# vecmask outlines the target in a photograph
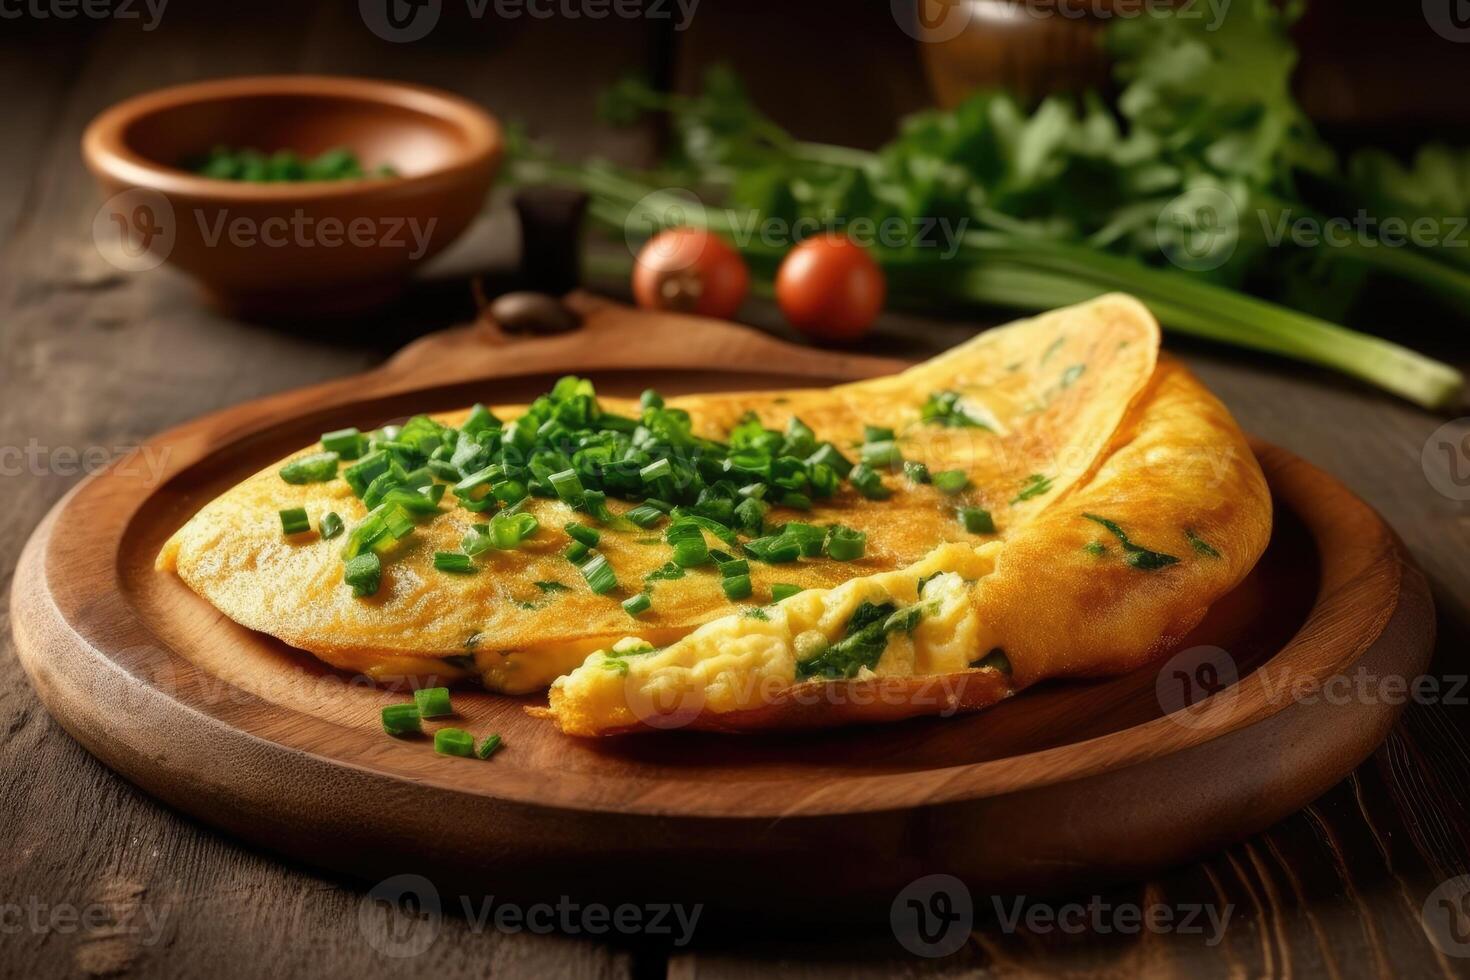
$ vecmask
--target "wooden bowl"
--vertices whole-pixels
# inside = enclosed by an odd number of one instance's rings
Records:
[[[84,158],[109,198],[94,222],[94,238],[106,257],[127,269],[146,269],[168,261],[200,281],[209,295],[232,310],[273,314],[306,314],[367,308],[396,294],[415,265],[440,251],[464,231],[480,210],[502,154],[501,129],[491,116],[464,99],[436,90],[378,80],[302,75],[245,77],[175,86],[135,97],[105,110],[86,128],[82,143]],[[367,172],[391,164],[398,176],[338,181],[255,183],[208,178],[183,168],[220,145],[271,152],[285,148],[307,157],[341,146],[354,150]]]

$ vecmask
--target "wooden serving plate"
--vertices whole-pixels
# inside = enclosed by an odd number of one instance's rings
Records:
[[[1214,609],[1186,644],[1227,650],[1240,680],[1190,709],[1165,713],[1178,661],[1102,682],[1044,685],[981,714],[810,734],[752,737],[683,733],[592,741],[570,739],[520,710],[529,701],[465,689],[454,696],[466,729],[504,734],[507,747],[490,762],[436,756],[428,742],[386,738],[376,716],[404,695],[359,683],[276,641],[233,624],[152,563],[162,541],[203,503],[256,469],[341,425],[372,426],[414,411],[530,397],[567,370],[588,374],[608,393],[632,394],[650,384],[668,392],[826,384],[896,370],[898,362],[798,348],[732,325],[641,313],[582,298],[589,319],[579,334],[511,342],[484,326],[425,337],[374,373],[250,402],[169,431],[74,489],[30,538],[14,580],[12,614],[20,658],[48,709],[91,753],[177,808],[267,848],[367,879],[417,871],[465,894],[611,901],[680,900],[782,920],[884,915],[900,888],[925,873],[951,873],[978,890],[1031,893],[1142,875],[1255,832],[1308,803],[1348,773],[1385,738],[1403,698],[1334,695],[1328,679],[1415,678],[1427,665],[1435,622],[1426,582],[1379,516],[1325,473],[1270,445],[1255,444],[1276,500],[1276,535],[1256,571]]]

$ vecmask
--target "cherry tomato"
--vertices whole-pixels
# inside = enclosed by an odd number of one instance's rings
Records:
[[[647,242],[638,255],[632,281],[634,295],[639,307],[723,318],[733,317],[748,292],[749,274],[743,258],[722,239],[707,230],[688,227],[679,227],[663,231]]]
[[[789,323],[805,334],[818,340],[853,341],[865,334],[883,306],[886,286],[882,271],[864,248],[841,234],[828,233],[807,239],[794,248],[780,265],[776,280],[776,298]]]

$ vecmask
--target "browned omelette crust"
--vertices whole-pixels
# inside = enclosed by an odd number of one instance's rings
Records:
[[[453,507],[422,527],[385,558],[382,588],[372,599],[356,599],[342,582],[341,541],[285,538],[276,513],[293,505],[306,508],[313,526],[331,509],[353,526],[366,512],[343,481],[292,487],[278,478],[279,463],[266,468],[205,506],[169,540],[157,561],[231,618],[312,653],[334,665],[380,678],[410,676],[452,679],[478,673],[490,687],[516,692],[539,689],[598,649],[635,629],[654,643],[667,643],[732,610],[713,569],[693,569],[682,579],[652,583],[653,609],[634,624],[616,601],[642,588],[645,576],[669,560],[670,550],[655,531],[604,531],[599,547],[616,571],[622,588],[612,596],[595,596],[561,554],[569,541],[561,526],[578,516],[556,500],[535,500],[529,506],[543,528],[518,551],[489,553],[473,576],[447,575],[431,568],[434,551],[453,551],[479,516]],[[840,522],[868,533],[867,555],[857,562],[810,560],[775,567],[752,562],[753,602],[767,601],[775,581],[816,589],[913,564],[941,542],[994,540],[965,533],[953,514],[958,503],[988,507],[1004,540],[1088,473],[1155,369],[1158,327],[1137,302],[1127,297],[1108,297],[992,331],[897,376],[828,389],[689,396],[668,401],[691,412],[698,434],[722,440],[744,411],[753,410],[771,427],[782,427],[793,414],[855,458],[864,423],[890,425],[902,435],[904,453],[937,471],[959,467],[970,474],[976,490],[956,499],[889,473],[892,500],[863,500],[849,485],[811,512],[772,510],[769,521]],[[921,424],[920,406],[933,391],[957,389],[994,420],[996,432]],[[1033,473],[1051,478],[1050,492],[1018,502],[1015,495]],[[633,402],[602,399],[609,411],[636,412]],[[568,591],[544,595],[535,582],[560,582]],[[501,418],[515,418],[518,407],[498,407]],[[451,425],[465,414],[438,416]]]

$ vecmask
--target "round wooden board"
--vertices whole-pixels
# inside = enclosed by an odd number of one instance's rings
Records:
[[[1276,535],[1249,580],[1215,607],[1184,647],[1220,647],[1240,681],[1188,710],[1166,713],[1176,661],[1106,681],[1046,685],[977,715],[799,735],[740,737],[684,733],[593,741],[571,740],[521,711],[529,701],[465,689],[454,697],[466,729],[502,732],[508,747],[488,763],[437,756],[427,742],[388,739],[376,720],[382,704],[404,700],[227,620],[174,578],[151,570],[160,543],[197,508],[245,475],[342,424],[375,425],[412,411],[529,397],[566,370],[591,375],[606,392],[631,394],[650,384],[671,392],[824,384],[892,371],[899,363],[797,348],[734,326],[647,314],[583,299],[589,317],[581,335],[511,342],[482,326],[426,337],[374,373],[249,403],[165,433],[63,498],[31,538],[16,573],[11,608],[19,655],[48,710],[93,753],[143,788],[196,817],[285,855],[371,880],[408,871],[428,874],[454,893],[579,900],[703,902],[709,909],[784,920],[884,916],[899,889],[924,873],[953,873],[981,892],[1037,892],[1142,875],[1253,833],[1306,804],[1352,770],[1385,737],[1403,701],[1377,682],[1420,675],[1433,647],[1434,615],[1425,581],[1378,515],[1326,474],[1274,446],[1255,445],[1276,499]]]

